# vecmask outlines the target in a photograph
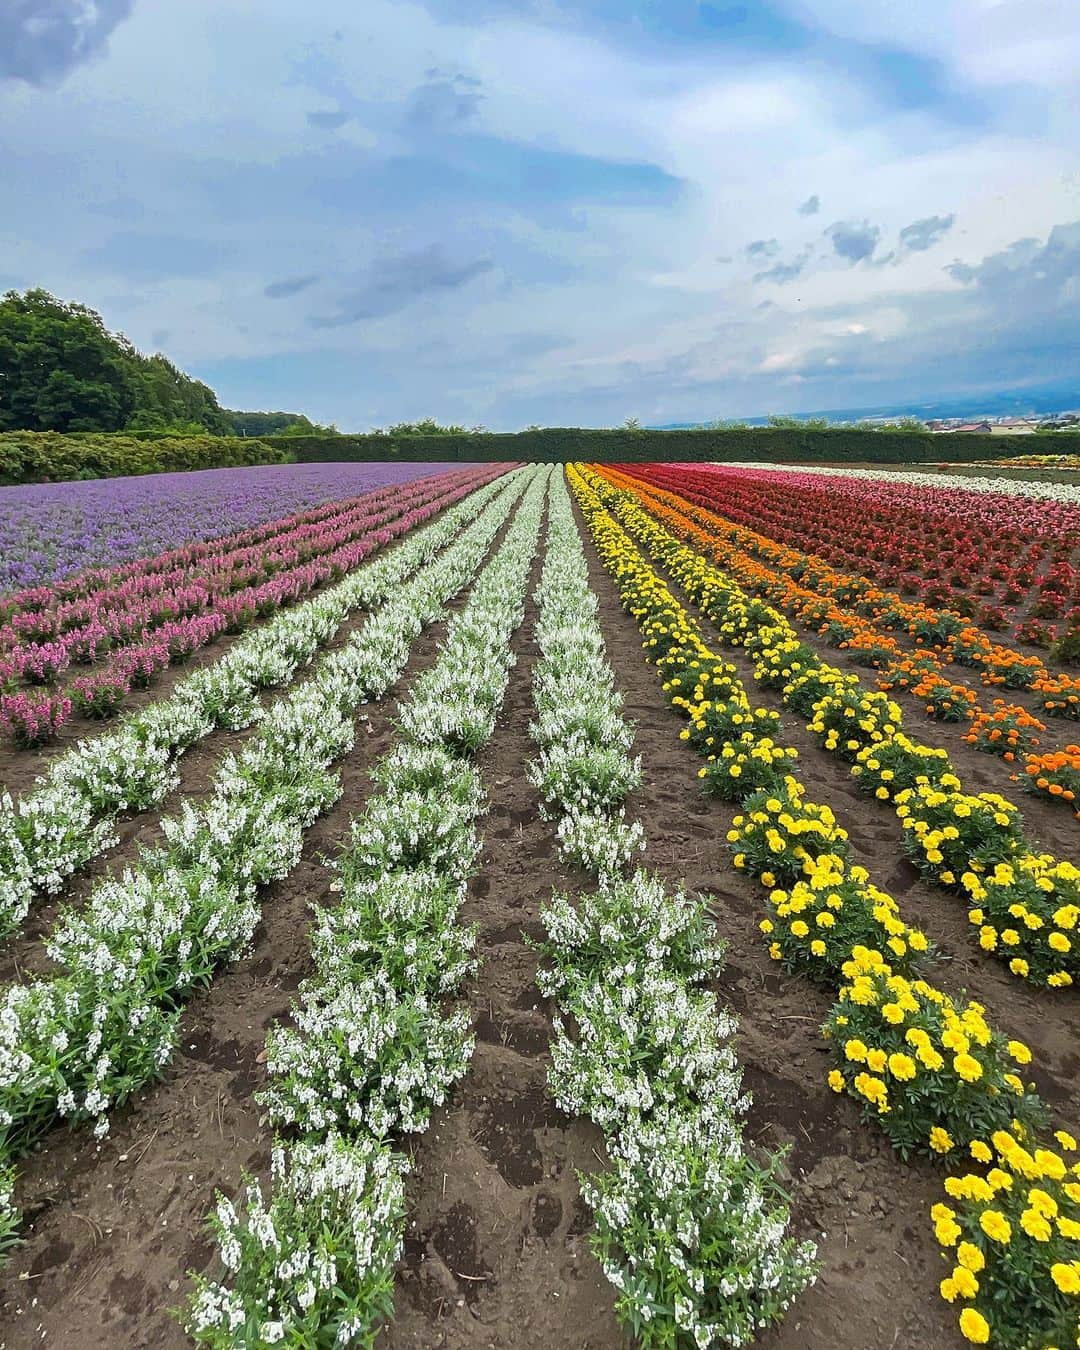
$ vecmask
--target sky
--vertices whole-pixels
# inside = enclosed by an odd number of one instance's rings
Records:
[[[92,306],[144,350],[161,349],[234,408],[298,410],[351,431],[425,416],[486,426],[651,424],[916,401],[1075,380],[1080,370],[1080,8],[1075,0],[642,0],[182,0],[2,0],[0,10],[0,290],[37,285]]]

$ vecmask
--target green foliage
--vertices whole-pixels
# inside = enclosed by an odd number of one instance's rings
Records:
[[[71,431],[120,429],[137,407],[138,392],[133,367],[134,348],[107,332],[99,315],[82,305],[63,303],[41,289],[6,293],[0,304],[0,430],[22,429]]]
[[[8,291],[0,302],[0,431],[112,432],[122,429],[203,434],[229,434],[231,427],[211,388],[183,373],[162,355],[144,356],[121,334],[110,333],[98,313],[80,304],[60,301],[41,288],[24,292]]]
[[[767,423],[770,428],[779,429],[807,430],[818,431],[828,430],[830,425],[826,418],[796,418],[791,416],[774,414],[768,417]]]
[[[443,429],[436,452],[431,445],[431,433],[392,431],[325,438],[313,437],[267,438],[300,460],[308,462],[396,458],[406,462],[426,460],[568,462],[574,461],[633,462],[729,460],[856,464],[914,464],[946,459],[955,462],[985,460],[1030,449],[1030,438],[971,434],[946,438],[920,432],[898,432],[888,435],[853,427],[835,427],[820,431],[802,424],[792,428],[642,430],[547,427],[512,434]],[[1080,452],[1080,434],[1059,433],[1054,447]]]
[[[381,428],[375,428],[368,434],[375,436],[462,436],[488,434],[482,425],[470,429],[458,424],[441,425],[434,418],[428,417],[416,422],[403,422],[395,424],[385,431]]]
[[[225,409],[224,413],[233,434],[246,437],[261,437],[271,435],[293,436],[298,435],[337,435],[337,428],[333,424],[323,425],[313,422],[304,415],[290,412],[247,412]]]
[[[284,449],[253,438],[198,436],[164,436],[145,439],[122,435],[91,434],[65,436],[57,432],[0,432],[0,483],[15,483],[85,479],[171,471],[288,462],[291,457]]]

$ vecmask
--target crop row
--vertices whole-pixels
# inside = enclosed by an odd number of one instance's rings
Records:
[[[1071,691],[1080,684],[1068,675],[1050,676],[1037,660],[991,644],[949,612],[909,606],[866,585],[852,576],[833,573],[798,555],[770,546],[781,565],[773,570],[739,546],[748,532],[675,493],[643,487],[640,474],[622,477],[606,472],[610,480],[630,486],[680,535],[692,538],[748,589],[819,632],[829,645],[848,651],[857,664],[875,668],[877,688],[888,692],[907,691],[933,718],[970,723],[964,741],[1025,770],[1011,775],[1027,790],[1045,795],[1075,812],[1080,789],[1080,750],[1070,744],[1062,750],[1037,750],[1046,726],[1021,706],[996,699],[988,710],[968,686],[953,682],[943,673],[948,662],[982,668],[984,684],[1037,690],[1044,710],[1054,716],[1080,717],[1080,697]],[[918,644],[932,640],[932,647],[919,645],[915,653],[906,650],[891,634],[904,626]],[[851,608],[839,607],[827,594],[839,595]]]
[[[0,725],[23,747],[53,739],[75,710],[92,717],[113,716],[133,689],[145,687],[170,664],[181,662],[225,632],[240,632],[328,582],[340,579],[374,552],[501,470],[429,478],[407,487],[389,489],[319,524],[284,532],[274,547],[246,546],[193,569],[177,568],[148,575],[58,606],[16,614],[0,637],[8,651],[0,660]],[[101,657],[104,663],[64,685],[60,682],[75,661],[92,668]],[[35,624],[32,642],[18,625]]]
[[[930,606],[946,606],[991,627],[1002,627],[1022,613],[1035,618],[1080,621],[1080,575],[1074,565],[1080,542],[1080,518],[1074,506],[1030,502],[1002,491],[998,494],[959,493],[934,486],[893,485],[886,497],[877,484],[846,476],[825,480],[803,472],[713,467],[675,471],[696,489],[705,492],[731,521],[828,562],[845,573],[868,574],[881,586],[915,597]]]
[[[725,794],[743,804],[729,834],[737,867],[760,880],[769,892],[770,917],[761,924],[775,959],[839,989],[825,1029],[832,1049],[831,1087],[856,1099],[865,1118],[877,1122],[903,1157],[913,1153],[939,1160],[967,1151],[978,1170],[948,1177],[944,1189],[957,1208],[941,1203],[932,1210],[936,1236],[954,1268],[942,1285],[943,1298],[963,1303],[958,1326],[970,1342],[1027,1350],[1071,1343],[1076,1333],[1075,1296],[1080,1287],[1080,1163],[1069,1160],[1077,1141],[1063,1130],[1044,1143],[1046,1108],[1015,1070],[1031,1062],[1029,1048],[996,1032],[978,1003],[960,1005],[917,973],[928,957],[892,901],[851,859],[846,834],[827,807],[810,802],[792,769],[791,755],[775,744],[772,719],[752,709],[735,668],[710,651],[691,617],[636,549],[604,504],[590,480],[573,469],[570,476],[600,556],[643,633],[645,649],[662,674],[673,707],[696,724],[711,718],[716,728],[711,747],[703,737],[696,748],[748,773],[724,774]]]
[[[99,584],[94,577],[123,576],[125,566],[138,576],[147,557],[202,548],[217,538],[251,530],[256,543],[259,530],[280,519],[353,498],[380,487],[403,484],[445,466],[368,462],[321,464],[283,464],[83,481],[63,481],[6,488],[0,501],[0,595],[47,586],[69,599]]]
[[[808,727],[822,748],[851,764],[857,783],[881,802],[891,801],[902,824],[904,848],[925,878],[966,898],[981,948],[1004,960],[1012,974],[1044,987],[1059,988],[1072,984],[1080,971],[1080,947],[1075,930],[1080,916],[1080,868],[1036,851],[1023,833],[1018,808],[997,793],[967,794],[945,751],[917,744],[904,733],[901,710],[883,692],[865,692],[857,678],[828,665],[804,644],[780,612],[748,597],[734,581],[672,535],[640,506],[635,496],[594,475],[593,484],[652,557],[659,558],[690,596],[716,622],[721,638],[752,656],[756,681],[777,691],[784,703],[810,719]],[[732,767],[718,762],[713,778]]]
[[[341,794],[340,776],[333,766],[353,745],[355,712],[362,703],[382,696],[404,670],[416,635],[442,614],[447,601],[470,580],[525,485],[528,474],[513,474],[473,524],[447,549],[409,580],[338,649],[322,659],[309,679],[271,709],[241,754],[223,759],[206,800],[182,802],[179,813],[162,821],[163,846],[142,850],[136,865],[98,885],[84,908],[63,911],[46,947],[59,972],[53,977],[9,988],[0,1004],[0,1116],[4,1157],[15,1158],[55,1122],[93,1120],[96,1136],[108,1133],[110,1109],[158,1073],[173,1051],[181,1006],[192,990],[211,981],[216,967],[246,950],[260,918],[259,886],[287,875],[298,862],[306,828]]]
[[[796,550],[729,520],[714,508],[725,505],[719,493],[700,493],[683,481],[679,472],[651,468],[645,473],[632,474],[643,483],[663,480],[677,487],[675,492],[656,492],[668,507],[708,527],[721,560],[746,583],[776,602],[797,610],[835,645],[847,647],[863,664],[880,668],[879,686],[912,690],[931,715],[956,722],[984,714],[975,692],[944,677],[948,666],[954,664],[978,671],[983,684],[994,689],[1033,690],[1047,716],[1080,717],[1080,680],[1066,673],[1050,671],[1040,659],[993,641],[966,616],[954,610],[906,601],[894,592],[882,590],[860,573],[840,572],[820,558]],[[913,651],[891,636],[896,632],[905,634]],[[1046,730],[1036,722],[1030,722],[1031,730]],[[1063,659],[1072,659],[1063,647]]]
[[[20,925],[36,894],[58,892],[70,876],[116,842],[115,822],[122,814],[158,804],[179,782],[178,763],[185,751],[218,728],[240,729],[263,717],[259,692],[287,686],[300,668],[309,664],[356,610],[375,607],[392,596],[397,587],[436,555],[502,488],[497,481],[475,491],[463,485],[450,495],[465,499],[432,524],[408,537],[401,545],[318,596],[279,615],[238,642],[224,657],[180,682],[169,697],[130,716],[105,735],[82,741],[54,761],[34,790],[15,804],[7,793],[0,797],[0,933]]]
[[[536,759],[529,767],[546,815],[555,817],[563,855],[587,870],[599,888],[575,897],[556,893],[544,913],[546,965],[538,972],[539,988],[558,1005],[549,1082],[561,1110],[590,1118],[604,1133],[609,1167],[582,1180],[582,1194],[595,1216],[594,1251],[618,1293],[617,1312],[639,1343],[649,1347],[745,1345],[761,1327],[777,1320],[814,1275],[814,1248],[788,1237],[789,1209],[773,1178],[774,1162],[757,1163],[744,1149],[743,1118],[747,1103],[732,1045],[733,1020],[715,1009],[715,996],[704,986],[722,962],[723,946],[715,940],[701,899],[667,891],[660,878],[631,866],[643,838],[641,824],[625,820],[624,799],[640,781],[640,765],[629,756],[634,733],[623,717],[605,654],[583,552],[562,479],[552,497],[546,560],[537,592],[539,657],[534,678]]]
[[[272,1028],[267,1041],[268,1088],[258,1096],[279,1136],[275,1145],[270,1199],[249,1179],[242,1213],[220,1194],[213,1222],[226,1275],[223,1281],[200,1280],[189,1308],[188,1328],[198,1343],[223,1348],[278,1343],[292,1346],[371,1345],[377,1325],[392,1313],[393,1269],[402,1247],[405,1209],[402,1179],[409,1162],[396,1145],[401,1136],[426,1129],[431,1110],[466,1071],[474,1044],[466,1012],[444,1010],[474,966],[475,933],[460,923],[459,911],[481,848],[475,824],[487,805],[473,756],[491,737],[513,660],[509,640],[523,619],[526,589],[543,513],[548,470],[536,471],[502,547],[479,577],[463,610],[451,620],[436,663],[415,682],[400,711],[401,740],[371,773],[379,789],[353,823],[336,865],[339,905],[317,909],[312,936],[315,972],[302,988],[288,1025]]]

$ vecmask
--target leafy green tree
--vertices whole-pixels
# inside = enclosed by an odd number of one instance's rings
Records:
[[[767,420],[768,426],[774,428],[816,431],[828,430],[830,425],[826,418],[809,418],[805,419],[797,418],[787,415],[774,415],[769,416]]]
[[[110,431],[122,428],[137,405],[138,391],[130,359],[133,350],[108,332],[100,316],[85,306],[61,302],[42,289],[32,289],[23,294],[9,290],[0,302],[0,430]]]
[[[82,304],[62,301],[40,288],[20,293],[10,290],[0,301],[0,430],[54,430],[64,432],[147,430],[231,434],[231,424],[210,387],[186,375],[160,353],[145,357],[121,334],[109,332],[100,315]]]

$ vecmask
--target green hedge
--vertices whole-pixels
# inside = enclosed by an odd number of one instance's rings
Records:
[[[75,480],[186,470],[287,462],[292,458],[286,451],[256,439],[224,437],[166,437],[149,440],[118,434],[93,433],[66,435],[54,432],[0,432],[0,483],[14,483]]]
[[[644,431],[549,428],[518,433],[471,433],[437,436],[344,435],[333,437],[266,437],[266,443],[288,450],[298,460],[310,462],[369,459],[563,462],[581,460],[604,462],[707,460],[755,460],[824,462],[857,464],[989,459],[1030,452],[1080,453],[1080,433],[1057,433],[1052,437],[891,433],[844,428],[821,431],[782,428],[706,431]]]
[[[551,428],[517,433],[467,433],[436,436],[355,435],[296,437],[129,436],[124,434],[0,432],[0,483],[59,481],[195,469],[273,463],[384,460],[421,461],[479,461],[512,460],[540,462],[601,461],[760,460],[786,462],[864,464],[986,460],[1015,454],[1048,452],[1080,454],[1080,433],[1062,432],[1051,437],[966,435],[946,437],[915,433],[888,433],[842,428],[823,431],[782,428],[712,431],[642,431]]]

